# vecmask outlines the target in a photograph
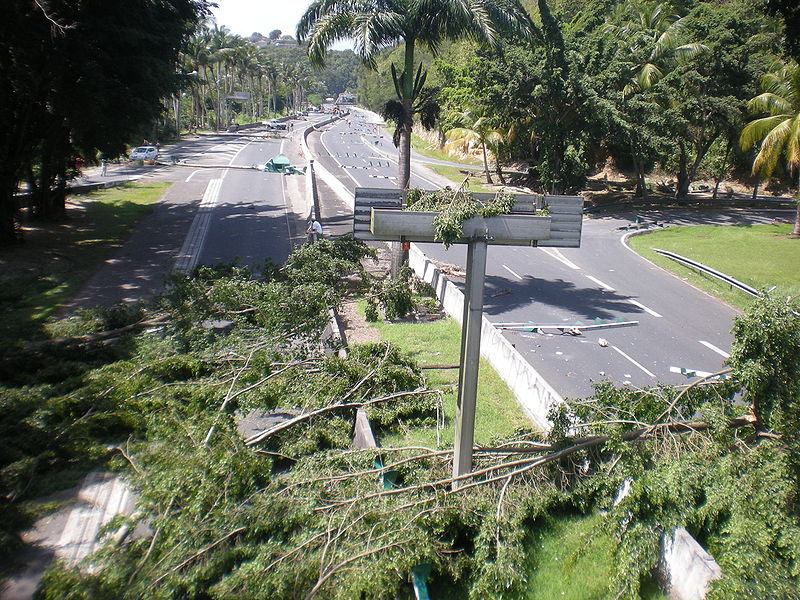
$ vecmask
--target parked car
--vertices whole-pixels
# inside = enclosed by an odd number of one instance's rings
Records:
[[[131,152],[129,156],[131,160],[155,160],[158,155],[158,149],[153,146],[144,146],[136,148]]]
[[[275,120],[267,122],[267,129],[275,131],[284,131],[288,129],[288,125],[287,123]]]

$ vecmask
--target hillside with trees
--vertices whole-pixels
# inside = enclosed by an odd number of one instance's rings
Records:
[[[528,4],[536,27],[531,36],[508,38],[500,49],[484,49],[466,41],[443,45],[435,55],[419,54],[429,72],[428,85],[436,91],[441,108],[441,140],[452,129],[474,130],[478,140],[492,137],[492,153],[502,162],[529,170],[529,185],[545,192],[574,192],[583,188],[587,177],[610,165],[634,176],[637,195],[646,200],[649,189],[644,176],[656,170],[675,182],[672,192],[676,199],[685,200],[692,182],[699,179],[717,181],[732,175],[753,185],[770,180],[777,187],[796,189],[798,160],[791,144],[777,149],[775,168],[768,173],[758,166],[751,176],[757,143],[739,139],[747,122],[769,113],[766,106],[748,102],[762,93],[762,79],[788,73],[795,63],[789,52],[791,35],[765,1],[753,0],[662,2],[592,0],[566,3],[542,0]],[[362,71],[358,82],[361,102],[379,112],[387,101],[390,64],[399,64],[402,48],[386,50],[373,71]],[[790,117],[797,114],[790,101],[788,109],[778,108]]]

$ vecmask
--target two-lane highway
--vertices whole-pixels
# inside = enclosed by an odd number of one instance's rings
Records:
[[[573,397],[590,395],[593,381],[610,380],[620,385],[647,386],[661,382],[678,384],[687,382],[685,372],[710,373],[722,368],[732,340],[729,332],[736,312],[732,308],[698,290],[636,255],[623,244],[623,233],[619,228],[628,220],[603,218],[585,220],[581,249],[538,248],[491,246],[488,254],[485,315],[495,324],[526,322],[555,325],[600,324],[638,320],[638,325],[598,329],[575,335],[545,328],[538,331],[506,331],[505,336],[560,394]],[[389,136],[376,125],[377,118],[363,111],[354,111],[348,118],[330,126],[320,135],[309,141],[320,162],[351,191],[356,187],[396,187],[396,156]],[[439,263],[463,268],[466,251],[457,245],[446,251],[441,244],[420,244],[426,255]],[[435,177],[412,162],[412,186],[430,189],[437,187]],[[451,277],[459,285],[463,279]]]

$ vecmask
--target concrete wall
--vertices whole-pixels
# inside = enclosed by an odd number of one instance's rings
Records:
[[[665,536],[662,542],[662,557],[659,566],[659,575],[670,598],[677,600],[704,600],[709,582],[721,578],[722,574],[721,569],[712,556],[683,528],[677,528],[671,536]]]
[[[542,430],[549,429],[547,414],[550,407],[557,403],[562,402],[562,398],[526,360],[490,321],[484,317],[481,334],[481,353],[489,362],[510,388],[530,419]],[[461,324],[463,316],[464,296],[460,289],[444,277],[434,263],[427,258],[417,245],[412,244],[409,256],[410,265],[419,277],[433,286],[446,312]]]

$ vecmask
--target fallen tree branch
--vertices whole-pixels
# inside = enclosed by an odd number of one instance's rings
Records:
[[[82,346],[98,343],[108,342],[125,334],[142,330],[151,327],[160,326],[167,322],[167,315],[160,315],[150,319],[147,319],[112,330],[90,334],[75,336],[55,338],[28,343],[23,347],[23,351],[28,352],[38,352],[49,347],[59,347]]]
[[[235,529],[216,541],[197,552],[167,572],[163,574],[153,581],[153,585],[156,585],[169,575],[181,569],[226,540],[247,528],[245,527],[240,527]]]
[[[433,390],[424,389],[407,392],[399,392],[385,396],[361,402],[353,402],[330,405],[290,419],[269,429],[253,435],[245,440],[245,445],[250,446],[259,443],[270,436],[290,428],[295,425],[321,415],[338,410],[345,409],[361,408],[396,399],[406,397],[432,394],[436,394]]]

